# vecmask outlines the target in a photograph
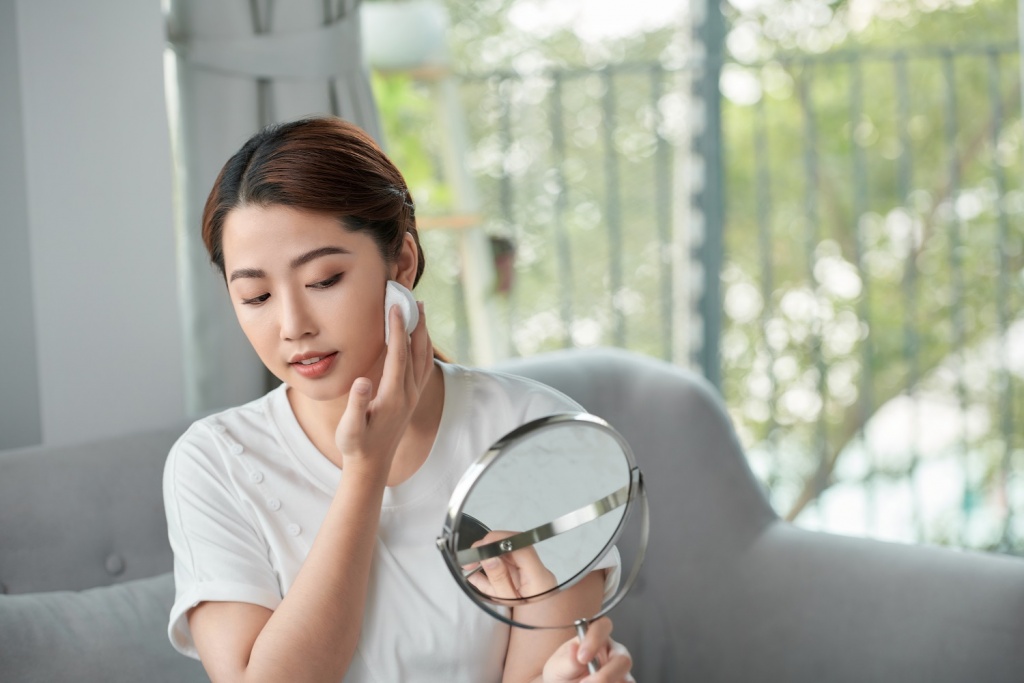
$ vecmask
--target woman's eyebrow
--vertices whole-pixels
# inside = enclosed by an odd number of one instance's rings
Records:
[[[239,278],[261,278],[265,277],[265,273],[263,270],[250,268],[243,268],[232,271],[229,280],[231,282]]]
[[[293,259],[290,265],[293,270],[311,261],[324,256],[338,254],[351,254],[351,251],[341,247],[335,246],[326,246],[312,250]]]
[[[329,255],[342,254],[351,254],[351,251],[342,247],[334,246],[326,246],[312,250],[301,255],[292,260],[290,264],[291,269],[295,269],[318,258]],[[267,275],[262,269],[248,268],[243,268],[232,271],[228,281],[230,282],[240,278],[262,278]]]

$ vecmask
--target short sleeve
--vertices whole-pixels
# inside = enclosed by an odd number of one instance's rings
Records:
[[[621,580],[621,571],[622,567],[621,556],[616,546],[612,546],[603,558],[599,561],[594,570],[603,570],[605,573],[605,577],[603,597],[602,601],[606,602],[612,598],[618,590]]]
[[[539,381],[524,377],[504,375],[502,372],[494,374],[518,385],[518,397],[516,401],[521,412],[519,419],[520,424],[559,413],[578,413],[587,412],[579,403],[563,393]]]
[[[280,587],[269,558],[268,546],[232,482],[230,470],[225,461],[223,445],[208,427],[198,422],[190,428],[171,449],[164,469],[163,490],[169,540],[174,556],[175,599],[170,612],[168,634],[173,647],[184,655],[199,659],[187,621],[187,611],[204,601],[245,602],[275,610],[281,600]]]

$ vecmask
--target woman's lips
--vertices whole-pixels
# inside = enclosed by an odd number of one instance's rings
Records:
[[[328,355],[322,356],[318,361],[308,364],[301,362],[295,362],[290,364],[295,371],[307,379],[316,379],[326,374],[331,368],[336,358],[337,351]]]

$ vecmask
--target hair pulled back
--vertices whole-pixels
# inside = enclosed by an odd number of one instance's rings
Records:
[[[356,126],[336,117],[314,117],[269,126],[252,136],[227,162],[219,173],[204,208],[202,220],[202,237],[212,262],[225,274],[225,264],[222,243],[224,221],[233,209],[245,206],[286,206],[335,216],[346,229],[367,234],[373,238],[385,262],[392,263],[399,256],[406,233],[413,235],[419,255],[414,285],[420,280],[425,263],[416,228],[414,206],[403,176],[371,137]]]

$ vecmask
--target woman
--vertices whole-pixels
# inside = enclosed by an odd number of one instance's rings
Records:
[[[580,409],[572,400],[537,382],[445,364],[433,351],[421,302],[419,321],[411,335],[392,333],[384,344],[385,314],[392,331],[404,327],[398,306],[384,313],[385,285],[390,279],[413,289],[425,268],[405,180],[372,140],[356,127],[335,118],[313,118],[271,127],[252,137],[224,166],[203,210],[203,238],[212,260],[222,273],[239,323],[264,365],[284,383],[258,400],[195,422],[173,447],[165,467],[164,494],[170,538],[175,557],[176,596],[168,632],[177,650],[200,658],[213,681],[629,681],[630,655],[611,639],[608,619],[595,622],[581,647],[568,632],[512,630],[484,613],[460,593],[433,544],[451,491],[466,467],[504,433],[538,416]],[[583,612],[601,603],[601,572],[596,572],[544,609]],[[587,676],[586,662],[596,655],[605,665],[596,676]]]

